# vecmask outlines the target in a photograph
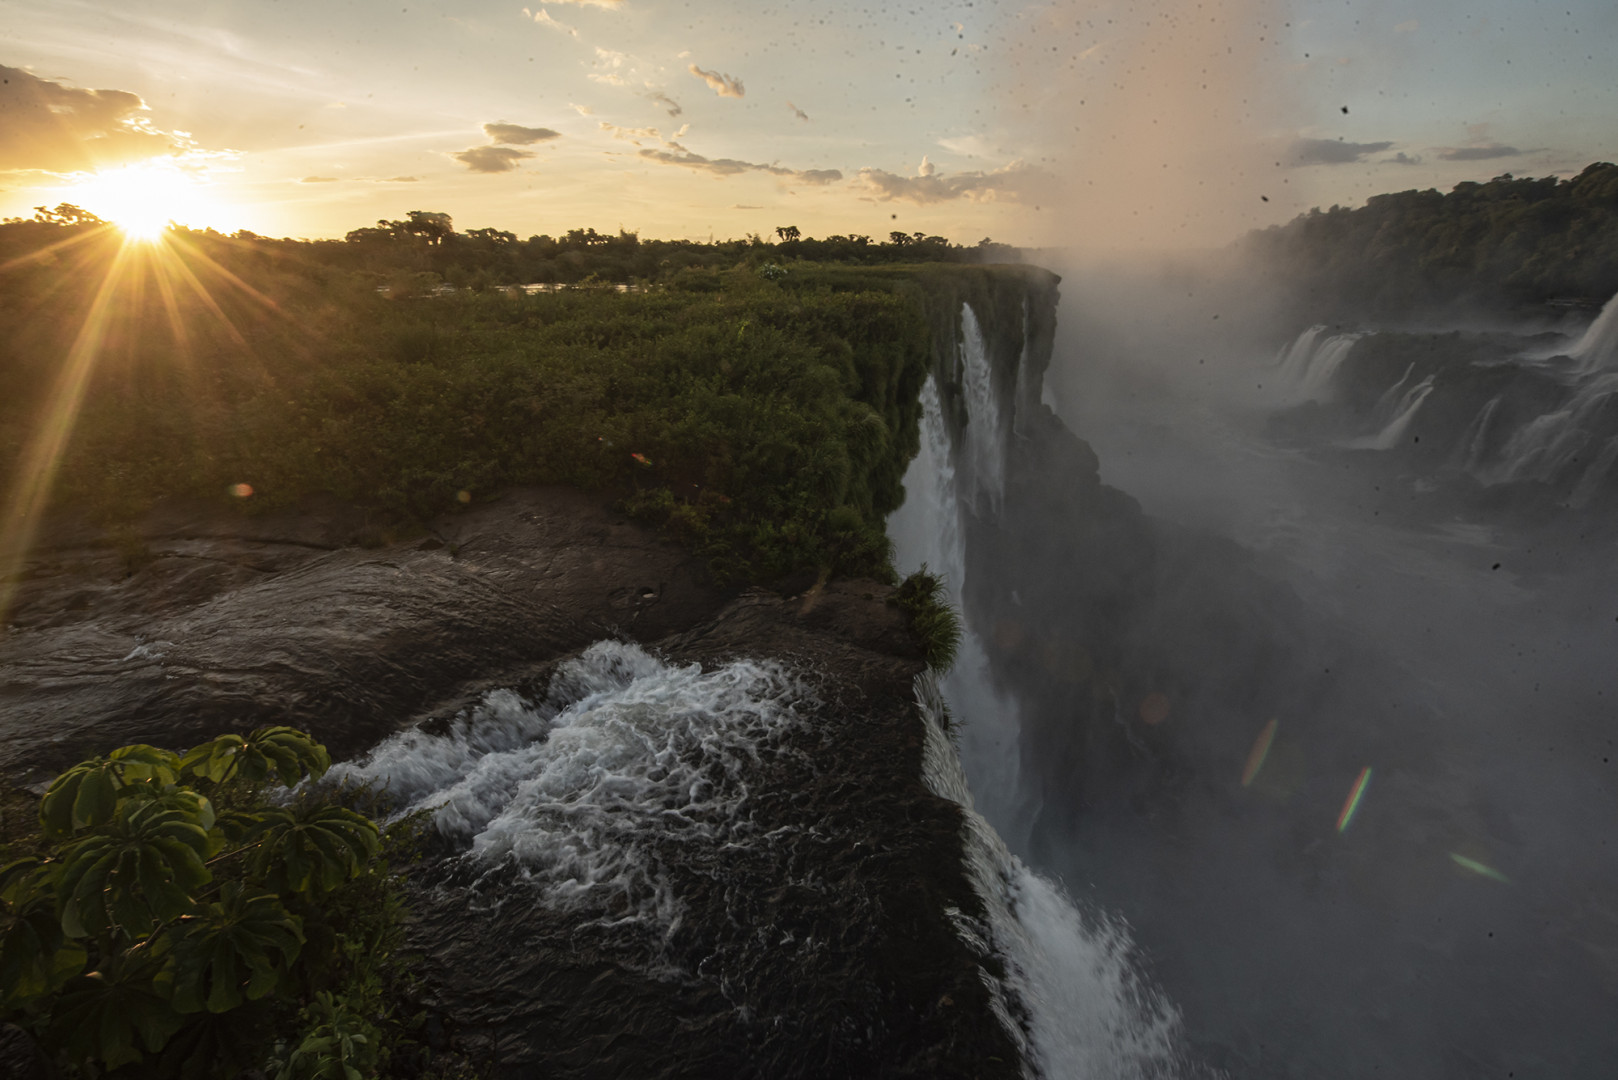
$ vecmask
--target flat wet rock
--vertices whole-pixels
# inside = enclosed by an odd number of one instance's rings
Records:
[[[557,655],[614,633],[652,641],[716,613],[729,594],[712,585],[701,562],[611,512],[604,499],[564,489],[524,489],[433,522],[429,536],[372,548],[343,546],[364,524],[355,513],[336,506],[308,516],[255,519],[201,509],[165,509],[119,545],[88,530],[63,530],[31,554],[0,648],[0,754],[13,778],[33,783],[85,756],[133,741],[183,747],[223,732],[279,722],[310,730],[339,757],[351,755],[417,715],[455,702],[511,666]]]

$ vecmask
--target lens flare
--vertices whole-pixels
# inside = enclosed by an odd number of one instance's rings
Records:
[[[1277,728],[1278,718],[1272,718],[1265,726],[1252,747],[1245,766],[1241,781],[1243,787],[1249,786],[1262,768],[1271,748]]]
[[[1372,774],[1372,767],[1366,766],[1361,771],[1349,794],[1339,815],[1336,827],[1339,834],[1346,830],[1356,815]]]
[[[1506,884],[1510,884],[1509,878],[1500,871],[1483,863],[1458,853],[1450,852],[1450,859],[1461,867],[1475,874]]]

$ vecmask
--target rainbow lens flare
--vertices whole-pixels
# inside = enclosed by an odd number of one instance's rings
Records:
[[[1277,718],[1272,718],[1265,726],[1252,747],[1243,772],[1241,782],[1244,787],[1249,786],[1262,768],[1272,745],[1278,724]]]
[[[1339,833],[1344,832],[1356,815],[1372,775],[1372,767],[1366,766],[1361,771],[1350,792],[1338,817],[1336,828]]]

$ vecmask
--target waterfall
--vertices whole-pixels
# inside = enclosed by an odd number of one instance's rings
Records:
[[[1377,434],[1350,441],[1347,446],[1356,449],[1390,450],[1401,442],[1421,406],[1433,389],[1433,377],[1429,376],[1404,393],[1393,410],[1391,417]]]
[[[1457,455],[1453,463],[1457,469],[1477,475],[1485,458],[1494,419],[1502,400],[1501,395],[1490,399],[1468,426],[1458,444]]]
[[[1581,461],[1603,427],[1600,414],[1605,413],[1618,389],[1618,372],[1598,375],[1582,384],[1562,408],[1535,418],[1512,435],[1502,450],[1499,463],[1486,477],[1487,482],[1553,481],[1574,464]],[[1600,481],[1595,471],[1603,472],[1610,466],[1603,463],[1604,450],[1585,471],[1592,485]]]
[[[924,775],[931,790],[962,805],[967,868],[988,915],[989,943],[1008,968],[1004,987],[990,986],[1000,1017],[1018,1037],[1035,1074],[1053,1080],[1132,1080],[1173,1075],[1177,1066],[1178,1012],[1141,980],[1130,965],[1131,942],[1125,926],[1115,920],[1082,914],[1059,886],[1037,874],[1009,852],[1000,837],[976,811],[960,761],[944,732],[946,706],[930,673],[917,679],[917,701],[927,723]],[[1021,1005],[1025,1035],[1013,1015],[1013,1005]],[[1005,990],[1011,990],[1014,1002],[1005,1000]],[[962,934],[976,932],[963,925]]]
[[[1356,343],[1365,335],[1359,332],[1339,334],[1320,340],[1327,327],[1318,324],[1302,332],[1294,342],[1279,353],[1277,359],[1283,385],[1287,387],[1291,398],[1296,402],[1325,399],[1329,394],[1333,377]]]
[[[1614,295],[1606,304],[1581,339],[1569,351],[1568,355],[1579,363],[1579,370],[1585,373],[1618,370],[1618,295]]]
[[[979,322],[969,305],[962,305],[961,381],[967,402],[967,424],[974,429],[967,441],[970,451],[966,458],[970,494],[973,498],[986,494],[992,506],[998,507],[1004,480],[1004,449],[1001,412],[988,360],[988,351]]]
[[[1179,1020],[1176,1011],[1141,981],[1129,964],[1132,944],[1125,927],[1113,919],[1082,914],[1061,887],[1030,870],[1007,847],[1025,845],[1036,810],[1021,793],[1018,706],[994,688],[981,638],[966,619],[956,664],[936,682],[930,673],[917,681],[918,702],[927,720],[926,777],[930,788],[962,805],[968,868],[988,913],[990,943],[1009,968],[1004,987],[991,987],[1008,1028],[1026,1041],[1026,1057],[1037,1075],[1050,1078],[1131,1078],[1174,1074]],[[922,390],[921,448],[904,477],[906,501],[889,519],[888,530],[901,573],[926,565],[940,574],[957,606],[967,573],[963,497],[991,466],[996,507],[1003,477],[999,444],[1003,409],[995,398],[979,323],[968,306],[961,321],[967,329],[962,346],[967,419],[957,444],[950,439],[937,383],[930,375]],[[958,718],[959,755],[943,733],[946,714]],[[1033,398],[1020,371],[1016,404]],[[977,444],[987,435],[997,445],[990,452]],[[969,481],[956,466],[964,461],[972,471]],[[962,936],[978,932],[963,923]]]

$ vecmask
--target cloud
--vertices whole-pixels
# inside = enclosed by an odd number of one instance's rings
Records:
[[[1034,201],[1050,189],[1054,178],[1042,170],[1018,160],[996,170],[942,174],[925,157],[916,177],[904,177],[877,168],[861,168],[857,182],[881,201],[906,201],[922,205],[963,198],[980,202],[1006,200],[1024,202]]]
[[[937,144],[957,154],[970,157],[991,157],[995,155],[990,145],[983,137],[976,134],[958,137],[939,139]]]
[[[1370,143],[1355,143],[1337,140],[1301,138],[1294,141],[1289,152],[1291,166],[1350,164],[1361,161],[1368,155],[1385,151],[1393,145],[1390,140]]]
[[[550,16],[547,10],[542,8],[537,12],[531,12],[529,8],[524,8],[522,13],[538,24],[573,37],[578,37],[578,32],[576,28],[567,25]]]
[[[303,178],[300,182],[305,184],[338,182],[339,178],[326,176],[308,176]]]
[[[386,178],[381,182],[394,183],[400,183],[419,182],[420,177],[412,176],[398,176],[394,177]]]
[[[681,105],[662,91],[654,90],[648,90],[644,96],[649,100],[664,108],[671,118],[676,118],[684,112]]]
[[[718,96],[740,98],[745,97],[745,89],[740,79],[714,71],[705,70],[693,63],[687,68],[691,74],[703,80]]]
[[[656,127],[631,128],[615,125],[602,120],[599,124],[600,129],[609,133],[615,138],[633,141],[648,138],[662,138],[659,131]]]
[[[524,146],[559,138],[561,133],[547,128],[531,128],[503,122],[483,123],[483,129],[493,143],[500,144]]]
[[[918,177],[931,177],[935,175],[937,170],[935,165],[931,163],[928,156],[924,155],[917,171]]]
[[[810,117],[801,109],[791,102],[787,100],[786,104],[788,109],[801,121],[809,121]]]
[[[641,157],[655,162],[708,172],[717,176],[729,176],[752,172],[759,172],[792,179],[809,185],[822,186],[841,181],[844,175],[836,169],[814,170],[795,170],[772,164],[760,164],[729,158],[712,159],[693,153],[679,143],[667,142],[664,149],[645,148],[639,151]]]
[[[1438,155],[1441,160],[1452,161],[1477,161],[1519,156],[1524,152],[1515,147],[1497,144],[1456,148],[1442,148]]]
[[[606,9],[619,9],[622,5],[624,0],[550,0],[559,4],[573,4],[586,7],[594,7]]]
[[[473,172],[489,174],[517,170],[520,161],[534,157],[532,152],[500,146],[480,146],[452,154],[453,158],[465,164]]]
[[[1386,163],[1405,165],[1418,165],[1422,163],[1422,158],[1418,155],[1408,155],[1402,151],[1389,158],[1383,159],[1382,163]]]
[[[574,103],[570,103],[570,107],[582,116],[589,116],[594,114],[594,110],[591,106]]]
[[[148,109],[138,94],[117,90],[86,90],[39,78],[21,69],[0,66],[0,170],[34,169],[53,172],[81,171],[181,152],[194,146],[182,133],[160,131],[143,115]]]

